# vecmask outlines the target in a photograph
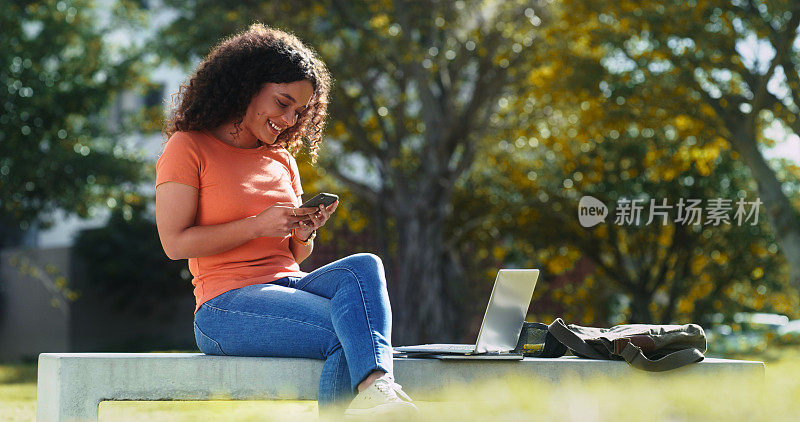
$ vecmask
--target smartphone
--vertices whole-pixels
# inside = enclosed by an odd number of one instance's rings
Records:
[[[319,208],[319,205],[322,204],[328,207],[339,199],[337,195],[328,193],[319,193],[301,205],[302,208],[308,207]]]

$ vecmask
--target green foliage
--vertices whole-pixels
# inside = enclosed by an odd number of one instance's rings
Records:
[[[596,2],[580,0],[562,0],[552,8],[557,22],[547,29],[553,57],[561,57],[541,83],[563,93],[551,96],[553,108],[566,110],[574,121],[572,135],[562,133],[548,146],[573,138],[576,143],[623,142],[628,138],[652,148],[648,153],[626,157],[629,169],[616,167],[620,177],[636,182],[629,172],[646,171],[650,182],[681,185],[692,179],[693,189],[706,188],[705,195],[734,199],[745,192],[748,198],[761,197],[766,224],[735,235],[737,246],[731,246],[734,234],[707,226],[699,243],[717,242],[726,249],[740,249],[739,258],[717,252],[712,256],[728,256],[727,269],[738,267],[737,274],[702,270],[703,276],[721,280],[708,294],[700,307],[731,312],[737,306],[719,308],[729,298],[748,309],[755,307],[780,308],[782,313],[795,312],[797,303],[793,289],[787,289],[787,280],[795,280],[800,270],[797,247],[800,242],[800,196],[797,189],[800,167],[784,159],[767,163],[759,149],[773,144],[781,134],[800,134],[797,116],[800,104],[800,63],[797,59],[797,28],[800,21],[800,3],[789,1],[740,1]],[[698,262],[711,257],[712,250],[699,250],[693,255]],[[614,166],[621,156],[613,155],[603,164]],[[721,286],[733,278],[741,279],[727,287]],[[773,278],[772,283],[763,280],[764,273]],[[711,238],[704,234],[709,227],[714,232]]]
[[[0,17],[0,87],[0,108],[0,224],[24,230],[37,221],[45,228],[51,223],[49,213],[60,208],[84,217],[90,214],[93,205],[104,203],[110,196],[119,198],[141,179],[141,160],[130,154],[116,141],[131,127],[111,128],[107,106],[119,91],[137,85],[142,67],[142,58],[135,51],[109,47],[105,40],[114,25],[101,28],[91,2],[80,0],[44,0],[31,2],[5,2]],[[5,235],[0,243],[13,243]],[[7,230],[9,236],[16,234],[14,230]]]
[[[525,266],[545,265],[549,275],[557,275],[569,270],[580,257],[589,259],[595,268],[576,286],[543,286],[537,293],[564,303],[568,315],[583,322],[596,319],[619,323],[632,319],[636,321],[702,321],[712,312],[731,312],[741,310],[760,310],[793,313],[792,289],[787,286],[783,262],[761,206],[758,225],[752,226],[752,219],[740,226],[735,220],[718,226],[675,224],[677,213],[674,208],[679,199],[702,199],[704,206],[710,198],[753,201],[759,194],[752,192],[748,175],[741,163],[721,155],[710,175],[703,175],[694,162],[669,181],[661,180],[663,174],[646,157],[662,150],[669,156],[670,143],[659,133],[649,138],[626,133],[622,138],[575,142],[562,135],[551,137],[546,143],[560,146],[560,155],[552,154],[550,148],[530,155],[514,146],[498,161],[506,168],[506,182],[482,183],[480,178],[472,183],[479,193],[492,185],[498,194],[512,199],[490,224],[502,233],[517,230],[518,242],[509,245],[511,249],[530,251]],[[584,195],[592,195],[610,207],[606,222],[592,228],[584,228],[577,223],[578,200]],[[640,225],[615,224],[615,204],[623,198],[644,200]],[[667,226],[659,218],[647,225],[650,198],[659,204],[665,198],[671,207]],[[623,293],[631,303],[620,308],[613,296]],[[566,150],[582,148],[587,151],[574,154]],[[663,170],[673,170],[679,166],[665,166]]]
[[[462,183],[452,231],[473,231],[464,237],[478,236],[491,246],[478,253],[514,260],[520,266],[546,267],[545,283],[537,287],[536,296],[561,303],[562,316],[587,323],[596,320],[618,323],[626,321],[704,321],[711,313],[760,310],[796,315],[796,291],[788,286],[786,257],[780,254],[767,206],[762,206],[758,225],[685,226],[673,223],[620,227],[614,225],[614,204],[621,198],[667,200],[673,206],[680,198],[754,200],[762,195],[752,174],[726,140],[729,134],[720,125],[716,113],[680,74],[688,70],[680,65],[663,72],[655,72],[668,42],[648,44],[636,36],[667,37],[651,29],[669,19],[675,25],[697,26],[696,20],[679,17],[682,12],[662,7],[657,3],[561,1],[546,12],[543,28],[545,36],[537,51],[541,65],[531,68],[527,85],[520,85],[505,111],[501,110],[495,119],[511,123],[499,141],[485,147],[486,157]],[[588,230],[577,224],[578,199],[590,194],[611,207],[607,223]],[[797,167],[784,162],[779,174],[789,189],[795,184]],[[594,268],[588,273],[572,273],[574,263],[588,260]],[[620,48],[633,55],[629,68],[619,55]],[[689,49],[705,60],[713,53]],[[572,279],[566,284],[551,277],[561,274]],[[613,24],[611,16],[623,15],[622,24]],[[486,219],[475,218],[476,213],[484,206]],[[538,319],[548,319],[554,315],[540,312]],[[669,219],[677,217],[674,207]]]
[[[174,261],[167,258],[162,249],[155,224],[142,205],[120,207],[114,210],[107,225],[98,229],[84,230],[77,236],[74,246],[75,254],[84,266],[87,286],[95,291],[98,297],[102,297],[116,309],[149,315],[170,315],[175,313],[170,308],[176,297],[184,296],[187,290],[191,288],[190,280],[191,276],[184,260]]]

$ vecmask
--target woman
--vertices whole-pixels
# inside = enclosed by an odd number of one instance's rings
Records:
[[[363,253],[346,257],[305,274],[298,265],[311,254],[315,232],[324,225],[339,204],[303,209],[300,178],[294,155],[306,137],[313,162],[317,159],[331,81],[323,62],[293,35],[255,23],[248,30],[226,39],[213,49],[178,93],[178,105],[164,127],[168,140],[157,164],[156,213],[158,231],[165,253],[172,259],[189,259],[196,301],[194,330],[198,347],[203,353],[214,355],[300,357],[325,359],[319,386],[320,411],[324,414],[348,404],[345,415],[367,415],[390,412],[416,412],[416,407],[392,378],[391,313],[382,261],[375,255]]]

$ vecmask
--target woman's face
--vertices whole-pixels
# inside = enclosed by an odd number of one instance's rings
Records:
[[[258,94],[252,100],[248,106],[243,122],[245,127],[258,139],[267,144],[273,144],[279,134],[296,123],[298,115],[307,107],[313,94],[313,87],[310,81],[306,80],[287,83],[266,83]]]

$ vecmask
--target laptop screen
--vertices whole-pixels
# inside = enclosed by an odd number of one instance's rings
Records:
[[[497,276],[476,343],[476,352],[480,353],[493,352],[507,352],[515,348],[521,331],[539,274],[539,269],[500,269]]]

